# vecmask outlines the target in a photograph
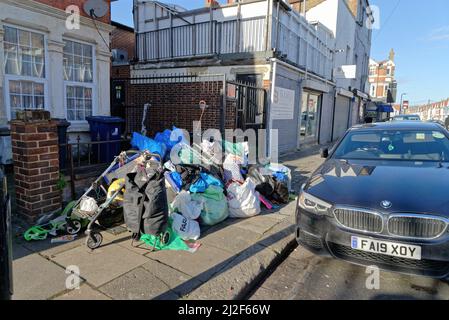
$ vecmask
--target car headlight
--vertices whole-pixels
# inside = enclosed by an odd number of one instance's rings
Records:
[[[304,191],[302,191],[299,197],[299,199],[298,203],[299,207],[306,211],[314,214],[323,216],[324,215],[330,215],[330,210],[332,207],[332,205],[307,193]]]

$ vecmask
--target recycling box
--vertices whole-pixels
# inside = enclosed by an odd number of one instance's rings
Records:
[[[89,123],[92,142],[118,141],[97,145],[93,145],[92,149],[94,153],[94,157],[101,163],[105,163],[112,162],[115,156],[117,156],[121,151],[121,139],[124,123],[124,119],[118,117],[98,116],[88,117],[86,119]]]

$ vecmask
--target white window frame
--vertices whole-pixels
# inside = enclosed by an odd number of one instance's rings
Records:
[[[3,70],[4,76],[4,100],[6,104],[6,110],[8,122],[12,120],[12,112],[10,96],[9,88],[10,90],[9,81],[24,81],[40,83],[44,85],[44,110],[51,111],[49,93],[49,83],[48,79],[49,75],[49,61],[47,35],[45,32],[35,30],[17,25],[8,24],[4,24],[4,26],[16,29],[38,34],[43,35],[44,39],[44,57],[45,61],[44,68],[45,72],[44,77],[41,78],[29,76],[15,75],[7,74],[5,68],[4,64],[0,66]],[[3,46],[4,39],[2,39],[2,46]],[[1,50],[5,49],[2,47]]]
[[[64,79],[64,74],[62,74],[62,78],[64,82],[64,88],[63,92],[64,96],[64,113],[67,120],[73,124],[78,125],[83,125],[88,123],[87,120],[72,120],[68,119],[67,98],[67,87],[72,86],[88,88],[92,89],[92,114],[94,117],[97,113],[98,100],[97,99],[97,77],[96,54],[96,45],[88,42],[64,37],[62,42],[69,41],[86,45],[92,46],[92,82],[82,82],[68,81]],[[62,72],[64,72],[64,65],[62,65]]]

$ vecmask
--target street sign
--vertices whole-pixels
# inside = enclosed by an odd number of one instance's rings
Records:
[[[409,108],[409,101],[404,101],[403,104],[403,108],[404,110],[408,110]]]

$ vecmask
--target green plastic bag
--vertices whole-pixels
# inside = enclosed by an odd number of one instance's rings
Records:
[[[182,240],[176,232],[172,229],[172,225],[173,221],[171,217],[169,220],[169,225],[167,231],[170,235],[168,244],[163,244],[160,236],[156,236],[147,234],[142,235],[140,239],[143,242],[148,246],[158,251],[163,251],[167,250],[176,251],[184,251],[195,252],[198,248],[200,244],[194,243],[189,244]]]
[[[221,187],[215,186],[209,186],[204,193],[192,194],[192,200],[197,201],[201,201],[205,204],[201,213],[201,222],[203,225],[212,226],[217,224],[225,220],[229,217],[229,212],[227,200],[225,196]]]

